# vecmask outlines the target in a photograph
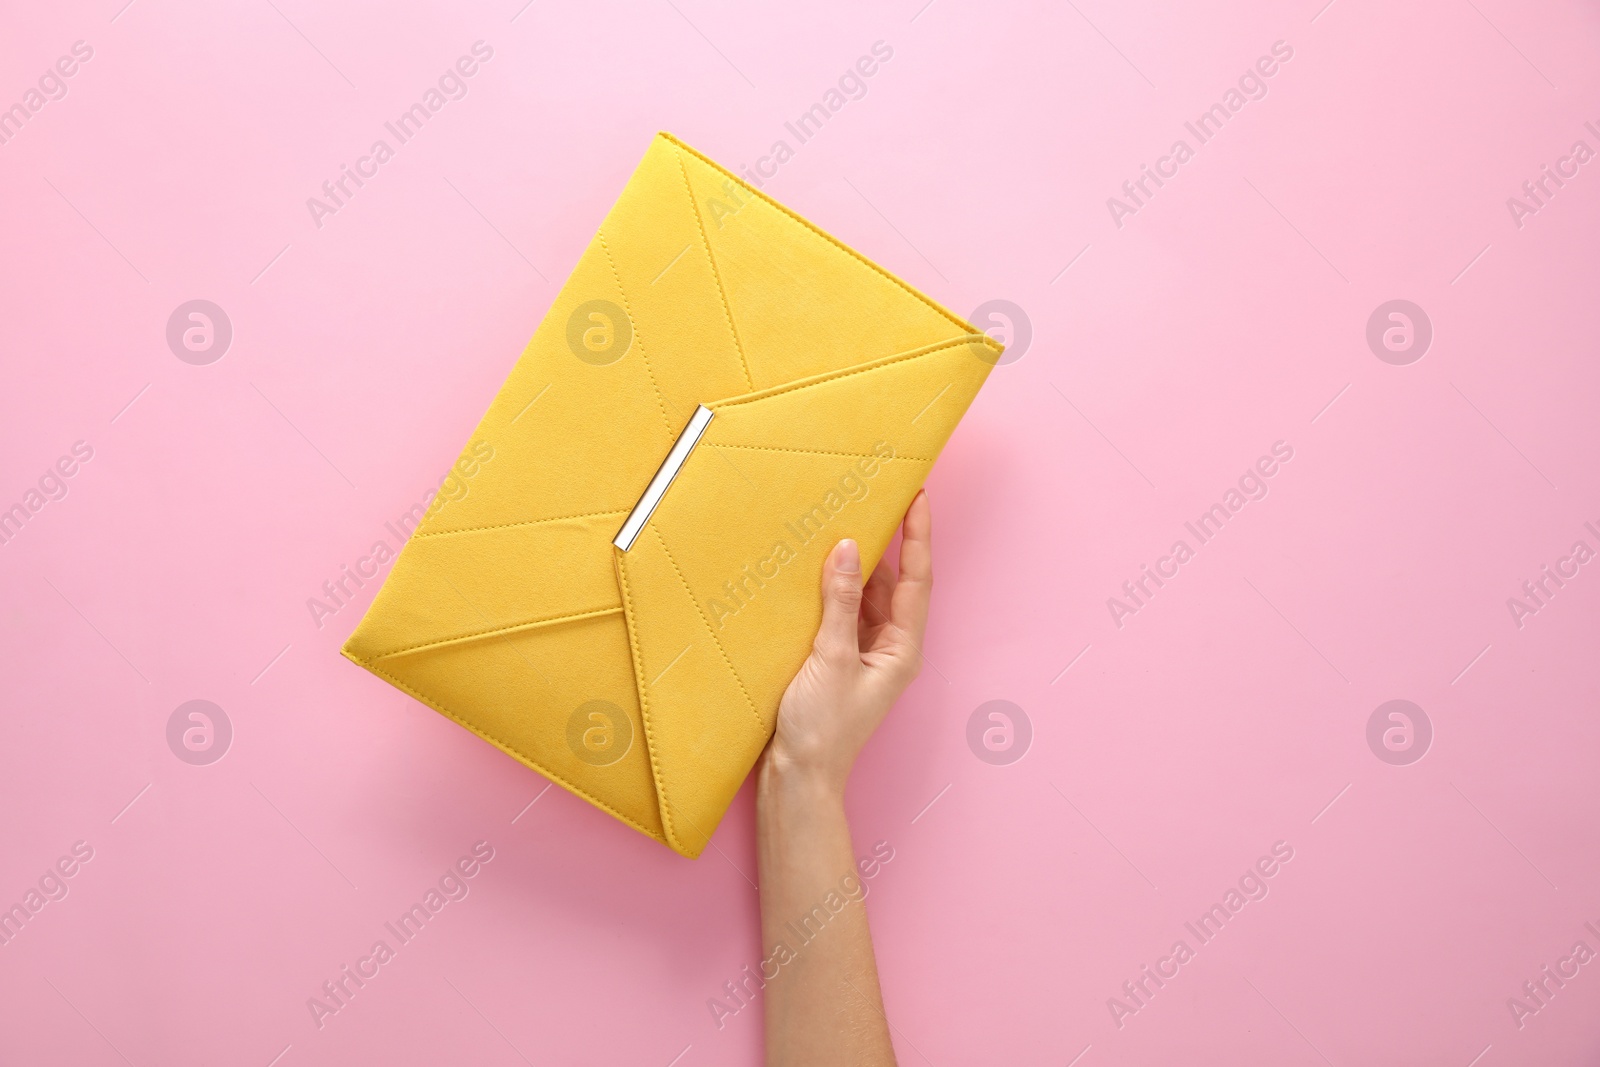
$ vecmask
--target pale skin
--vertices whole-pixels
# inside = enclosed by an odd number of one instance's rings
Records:
[[[931,514],[925,492],[918,492],[904,518],[898,572],[881,563],[862,587],[858,546],[852,541],[841,541],[826,560],[822,580],[823,617],[812,651],[781,699],[775,734],[760,763],[757,788],[758,857],[764,956],[779,942],[796,942],[787,925],[806,914],[858,869],[842,798],[850,771],[864,744],[919,671],[931,590]],[[849,903],[764,987],[767,1067],[859,1066],[882,1067],[896,1063],[881,994],[865,906]]]

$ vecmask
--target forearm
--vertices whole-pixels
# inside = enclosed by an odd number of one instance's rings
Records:
[[[840,791],[813,776],[764,760],[757,788],[758,849],[764,958],[768,959],[763,976],[777,968],[764,987],[767,1067],[858,1064],[879,1067],[896,1063],[882,1005],[865,906]]]

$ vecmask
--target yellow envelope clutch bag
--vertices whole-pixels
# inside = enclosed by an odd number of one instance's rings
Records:
[[[436,504],[413,532],[374,602],[345,645],[343,655],[625,823],[692,858],[699,855],[772,733],[780,697],[809,650],[819,622],[822,562],[840,538],[856,538],[869,574],[945,442],[1001,354],[997,342],[668,135],[653,142],[478,426],[456,467],[468,492]]]

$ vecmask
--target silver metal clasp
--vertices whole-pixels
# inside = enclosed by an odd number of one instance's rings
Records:
[[[613,544],[624,552],[629,551],[707,428],[715,412],[701,404],[695,411],[614,539]]]

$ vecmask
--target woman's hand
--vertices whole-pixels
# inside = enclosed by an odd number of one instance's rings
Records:
[[[931,512],[925,492],[918,492],[905,515],[897,576],[881,561],[863,588],[858,547],[852,540],[840,541],[825,563],[822,581],[823,617],[811,652],[781,700],[775,734],[766,754],[763,772],[800,778],[840,796],[857,755],[895,701],[918,674],[931,592]]]
[[[760,990],[765,997],[767,1067],[820,1067],[846,1063],[892,1067],[895,1058],[880,988],[858,871],[842,797],[852,765],[868,738],[919,671],[931,588],[931,516],[926,494],[918,492],[904,517],[898,576],[881,563],[862,588],[858,547],[848,539],[837,545],[825,564],[822,582],[823,616],[813,649],[781,700],[775,734],[765,753],[756,790],[758,855],[764,957]],[[823,906],[829,900],[849,900],[843,907]]]

